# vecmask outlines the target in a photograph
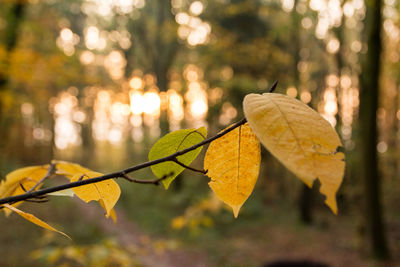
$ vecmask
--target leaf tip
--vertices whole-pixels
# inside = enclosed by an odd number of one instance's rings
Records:
[[[310,180],[303,179],[303,181],[306,185],[307,186],[311,189],[313,186],[313,181],[308,181]]]
[[[325,203],[331,210],[336,216],[338,213],[338,209],[337,205],[336,198],[335,194],[327,194],[326,196]]]
[[[232,205],[231,208],[232,206],[233,213],[235,218],[237,218],[242,205]]]
[[[60,231],[57,231],[57,232],[65,237],[71,241],[72,241],[72,238],[68,235]]]
[[[169,190],[168,189],[172,181],[166,179],[161,181],[163,185],[165,190]]]
[[[108,218],[111,218],[114,224],[117,224],[117,215],[114,209],[111,209],[110,213]]]
[[[336,215],[338,214],[338,210],[336,201],[333,197],[333,199],[327,198],[325,202],[326,205],[330,208],[332,212]]]

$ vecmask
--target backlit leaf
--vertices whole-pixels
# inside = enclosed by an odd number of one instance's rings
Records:
[[[250,195],[258,178],[260,163],[260,147],[259,142],[247,123],[246,123],[218,139],[214,140],[210,145],[206,153],[204,160],[204,169],[208,170],[207,174],[211,179],[209,185],[219,198],[227,204],[232,207],[235,217],[237,217],[241,207]]]
[[[121,191],[118,185],[115,181],[111,180],[108,180],[73,188],[74,192],[79,198],[88,203],[93,200],[100,202],[106,212],[106,216],[107,218],[111,215],[111,211],[117,202],[120,196]],[[86,173],[82,180],[97,177],[102,175],[101,173],[92,172]],[[82,174],[77,174],[71,179],[71,183],[77,181],[82,177]]]
[[[262,95],[254,94],[250,94],[245,97],[243,104],[245,116],[252,129],[263,145],[291,171],[301,179],[306,184],[311,187],[317,177],[321,183],[320,192],[326,196],[326,203],[336,215],[337,213],[336,193],[342,182],[345,167],[344,158],[344,154],[340,152],[336,152],[337,148],[342,145],[338,135],[328,122],[318,113],[300,101],[284,95],[272,93],[266,93]]]
[[[83,174],[91,172],[95,172],[78,164],[64,161],[53,160],[52,163],[55,164],[56,164],[56,172],[57,174],[65,176],[70,179],[78,173]]]
[[[62,232],[49,225],[45,222],[39,219],[33,215],[20,210],[8,204],[4,204],[3,206],[12,211],[16,213],[25,219],[39,226],[48,230],[49,230],[60,233],[61,234],[70,239],[71,239],[69,236]]]
[[[1,198],[23,194],[25,193],[24,188],[27,192],[32,188],[46,175],[48,171],[49,165],[44,165],[42,166],[34,166],[26,167],[15,170],[10,173],[6,175],[6,179],[1,182],[0,187],[0,196]],[[10,213],[10,211],[6,209],[4,211],[7,217]],[[12,205],[15,207],[22,203],[21,201]],[[38,190],[41,186],[41,184],[36,187]]]
[[[203,127],[196,129],[185,129],[172,132],[164,136],[155,143],[151,149],[148,156],[150,161],[165,157],[203,141],[207,135],[207,130]],[[173,175],[161,181],[167,190],[170,184],[185,168],[174,162],[168,161],[151,166],[152,171],[157,177],[161,178],[164,176],[172,173]],[[198,148],[176,158],[180,161],[186,165],[190,165],[200,152],[202,147]]]
[[[111,214],[113,208],[117,202],[120,196],[121,191],[117,183],[113,180],[106,180],[99,182],[95,183],[81,186],[73,188],[73,192],[81,199],[86,202],[94,201],[98,201],[103,208],[106,212],[107,219]],[[97,172],[93,171],[89,169],[85,168],[78,164],[59,161],[56,162],[57,173],[69,177],[71,182],[79,181],[80,179],[85,180],[91,178],[102,176],[104,174]]]

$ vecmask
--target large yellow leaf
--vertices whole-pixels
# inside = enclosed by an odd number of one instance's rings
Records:
[[[211,179],[209,185],[219,198],[227,204],[232,207],[235,217],[237,217],[241,207],[250,195],[258,178],[260,162],[260,147],[259,142],[247,123],[246,123],[220,138],[213,141],[210,145],[206,153],[204,160],[204,169],[208,170],[207,174]]]
[[[14,171],[6,175],[6,179],[1,182],[0,187],[0,198],[4,198],[6,197],[13,196],[25,193],[24,189],[27,191],[34,187],[48,172],[49,165],[45,165],[41,166],[33,166],[21,168]],[[6,209],[4,211],[7,217],[10,213],[10,211]],[[12,205],[17,206],[23,202],[19,202]],[[38,184],[37,189],[42,186]]]
[[[20,210],[8,204],[4,204],[3,206],[12,211],[16,213],[25,219],[39,226],[48,230],[54,231],[59,233],[70,239],[71,239],[69,236],[62,232],[49,225],[45,222],[39,219],[33,215]]]
[[[317,176],[321,184],[320,192],[326,196],[326,203],[336,215],[337,213],[336,193],[342,182],[345,164],[344,161],[344,154],[336,151],[338,147],[342,145],[338,135],[328,122],[318,113],[303,103],[295,99],[284,95],[272,93],[266,93],[262,95],[254,94],[250,94],[245,97],[243,104],[244,111],[246,118],[252,129],[263,145],[291,171],[301,179],[306,184],[311,187]]]
[[[98,201],[103,208],[106,212],[106,216],[107,218],[111,215],[114,221],[115,214],[113,212],[113,208],[117,202],[120,196],[121,191],[117,183],[113,180],[106,180],[103,181],[73,188],[74,194],[81,199],[86,202],[94,201]],[[97,172],[93,171],[89,169],[85,168],[78,164],[60,161],[56,161],[57,173],[64,175],[70,178],[71,182],[102,176],[104,174]]]

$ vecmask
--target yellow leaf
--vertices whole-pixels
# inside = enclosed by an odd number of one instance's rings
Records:
[[[64,161],[57,161],[55,160],[51,162],[54,164],[56,164],[56,173],[60,175],[63,175],[70,179],[77,174],[84,174],[89,172],[93,172],[93,171],[78,164]]]
[[[0,187],[0,196],[1,198],[23,194],[25,193],[24,189],[27,191],[33,187],[46,175],[48,171],[49,165],[45,165],[41,166],[33,166],[21,168],[14,171],[6,175],[6,179],[1,182]],[[4,210],[7,217],[10,213],[10,210]],[[22,202],[14,203],[13,206],[19,206]],[[37,189],[38,189],[42,186],[38,184]]]
[[[100,202],[106,212],[106,216],[107,218],[111,215],[111,211],[117,202],[120,196],[121,191],[118,185],[115,181],[111,180],[104,181],[86,185],[73,188],[74,192],[79,198],[88,203],[93,200]],[[95,177],[101,176],[101,173],[93,172],[88,172],[84,174],[78,173],[71,179],[71,183],[77,181],[84,175],[83,180]]]
[[[69,236],[62,232],[49,225],[45,222],[39,219],[33,215],[29,213],[24,212],[8,204],[4,204],[3,206],[16,213],[25,219],[39,226],[48,230],[49,230],[60,233],[61,234],[70,239],[71,239]]]
[[[120,197],[121,191],[117,183],[113,180],[106,180],[104,181],[77,187],[73,188],[74,194],[84,201],[89,202],[93,200],[99,202],[106,212],[106,217],[112,216],[113,220],[117,217],[112,214],[112,210],[115,205]],[[102,176],[104,174],[97,172],[93,171],[89,169],[85,168],[78,164],[61,161],[52,161],[56,164],[57,174],[64,175],[69,178],[71,182]]]
[[[211,179],[209,185],[219,198],[227,204],[232,207],[235,217],[237,217],[241,207],[250,195],[258,178],[260,162],[260,147],[259,142],[247,123],[246,123],[220,138],[213,141],[210,145],[206,153],[204,160],[204,169],[208,170],[207,174]]]
[[[33,166],[21,168],[14,171],[6,175],[6,179],[1,182],[0,187],[0,196],[5,197],[15,195],[16,191],[21,192],[17,194],[25,193],[24,192],[19,183],[23,184],[24,188],[27,190],[31,189],[37,182],[45,176],[48,170],[48,164],[43,166]]]
[[[110,214],[110,216],[114,223],[115,225],[117,222],[117,215],[115,211],[115,209],[111,209]]]
[[[183,228],[186,223],[186,221],[184,217],[183,216],[179,216],[177,217],[176,217],[172,220],[171,225],[172,228],[178,230]]]
[[[266,93],[262,95],[254,94],[250,94],[245,97],[243,104],[244,111],[246,118],[252,129],[263,145],[291,171],[310,187],[311,187],[317,176],[321,184],[320,192],[326,196],[326,203],[336,215],[337,213],[336,193],[342,182],[345,164],[344,161],[344,154],[340,152],[336,152],[337,148],[342,145],[338,135],[328,122],[318,113],[300,101],[284,95],[272,93]]]

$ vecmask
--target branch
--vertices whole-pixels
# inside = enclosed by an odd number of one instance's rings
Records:
[[[190,147],[176,152],[170,155],[156,160],[145,162],[123,170],[111,173],[97,177],[78,181],[34,191],[25,193],[20,195],[12,196],[0,199],[0,204],[11,203],[22,201],[27,199],[36,198],[50,193],[94,183],[100,182],[106,180],[117,178],[121,177],[126,179],[126,174],[154,165],[164,162],[169,161],[174,161],[175,158],[196,149],[197,148],[209,143],[219,138],[247,122],[247,121],[244,117],[243,119],[229,127],[223,131],[212,137],[204,140]],[[136,179],[131,179],[132,182],[136,182]]]
[[[155,160],[142,163],[123,170],[111,173],[97,177],[78,181],[34,191],[24,193],[20,195],[12,196],[0,199],[0,204],[13,203],[43,196],[50,193],[94,183],[116,178],[123,178],[131,182],[146,184],[158,184],[161,180],[166,179],[164,177],[153,180],[140,180],[129,177],[127,174],[145,168],[164,162],[171,161],[175,162],[188,169],[199,172],[205,173],[207,171],[198,170],[180,163],[177,159],[177,157],[183,155],[204,145],[208,144],[221,137],[247,122],[246,118],[244,118],[214,136],[204,140],[188,148],[176,152],[168,156]],[[273,92],[277,85],[277,80],[268,91]],[[50,173],[50,169],[48,173]]]

